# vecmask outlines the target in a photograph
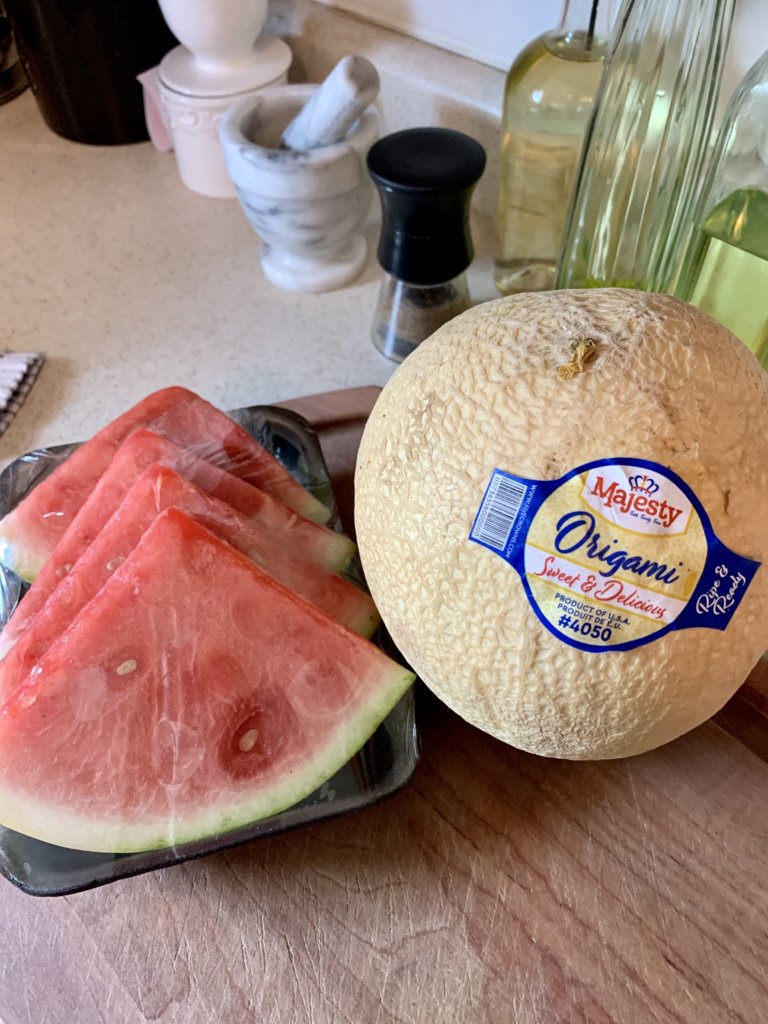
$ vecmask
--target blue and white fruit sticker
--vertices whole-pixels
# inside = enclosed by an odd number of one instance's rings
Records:
[[[734,553],[716,537],[704,507],[688,485],[670,469],[643,459],[605,459],[581,465],[555,481],[528,480],[496,469],[487,487],[468,539],[496,552],[519,573],[529,600],[540,621],[564,642],[587,651],[626,650],[648,643],[674,629],[697,627],[725,630],[761,563]]]

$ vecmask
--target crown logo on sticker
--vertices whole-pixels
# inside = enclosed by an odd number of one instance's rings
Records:
[[[655,493],[659,490],[659,485],[649,476],[641,474],[637,474],[628,478],[631,491],[636,492],[640,492],[651,495]]]

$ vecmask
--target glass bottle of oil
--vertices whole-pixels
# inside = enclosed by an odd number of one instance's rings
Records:
[[[768,370],[768,55],[767,51],[748,72],[729,102],[694,218],[695,227],[675,293],[725,325],[753,351],[764,367]]]
[[[556,279],[557,287],[622,286],[648,291],[667,291],[676,279],[690,228],[690,212],[698,195],[733,15],[734,0],[623,0],[588,128],[578,171]]]
[[[498,290],[504,294],[551,289],[571,190],[588,120],[602,70],[609,28],[609,0],[565,0],[559,27],[533,40],[517,57],[506,76],[500,150],[500,184],[497,209],[494,278]]]

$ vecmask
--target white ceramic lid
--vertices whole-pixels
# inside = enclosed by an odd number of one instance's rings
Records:
[[[246,64],[213,68],[202,66],[187,47],[179,46],[170,51],[160,63],[159,74],[162,83],[175,92],[186,95],[210,98],[227,96],[262,88],[274,82],[287,72],[292,60],[292,53],[289,47],[283,40],[268,34],[262,34],[254,44],[252,61]]]

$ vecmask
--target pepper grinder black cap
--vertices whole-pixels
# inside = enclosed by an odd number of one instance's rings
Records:
[[[409,129],[386,136],[373,145],[367,156],[368,169],[380,196],[383,221],[377,256],[382,268],[397,279],[418,285],[432,285],[451,280],[467,269],[474,255],[469,226],[469,210],[471,194],[485,167],[486,157],[483,147],[469,136],[454,130],[434,127]]]

